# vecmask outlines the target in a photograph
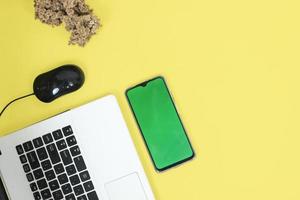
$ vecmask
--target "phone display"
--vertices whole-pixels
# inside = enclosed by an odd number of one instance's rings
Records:
[[[145,142],[156,169],[162,171],[179,164],[190,159],[195,155],[175,106],[165,81],[163,77],[157,77],[131,88],[126,91],[126,95]]]

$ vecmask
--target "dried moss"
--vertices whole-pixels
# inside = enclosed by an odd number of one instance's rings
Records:
[[[92,11],[85,2],[84,0],[34,0],[35,13],[35,17],[44,23],[54,26],[58,26],[64,23],[67,31],[71,32],[71,36],[68,44],[77,44],[80,46],[84,46],[88,42],[92,35],[96,34],[97,29],[100,27],[100,22],[97,16],[93,15]]]

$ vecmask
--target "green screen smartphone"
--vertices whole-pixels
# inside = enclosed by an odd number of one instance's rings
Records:
[[[167,86],[163,77],[156,77],[156,78],[149,80],[131,88],[126,91],[126,95],[147,147],[155,167],[159,172],[169,168],[184,162],[194,157],[194,152],[186,133],[177,111]]]

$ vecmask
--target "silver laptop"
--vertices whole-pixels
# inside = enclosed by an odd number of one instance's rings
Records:
[[[123,118],[119,107],[115,97],[110,95],[59,115],[33,125],[4,137],[0,138],[0,175],[10,200],[38,200],[42,199],[57,200],[150,200],[155,199]]]

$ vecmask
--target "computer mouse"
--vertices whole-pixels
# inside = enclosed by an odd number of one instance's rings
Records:
[[[42,74],[38,75],[35,79],[33,84],[33,88],[35,96],[42,102],[49,103],[62,96],[68,94],[77,90],[84,84],[85,78],[83,71],[76,65],[68,64],[69,65],[64,65]]]

